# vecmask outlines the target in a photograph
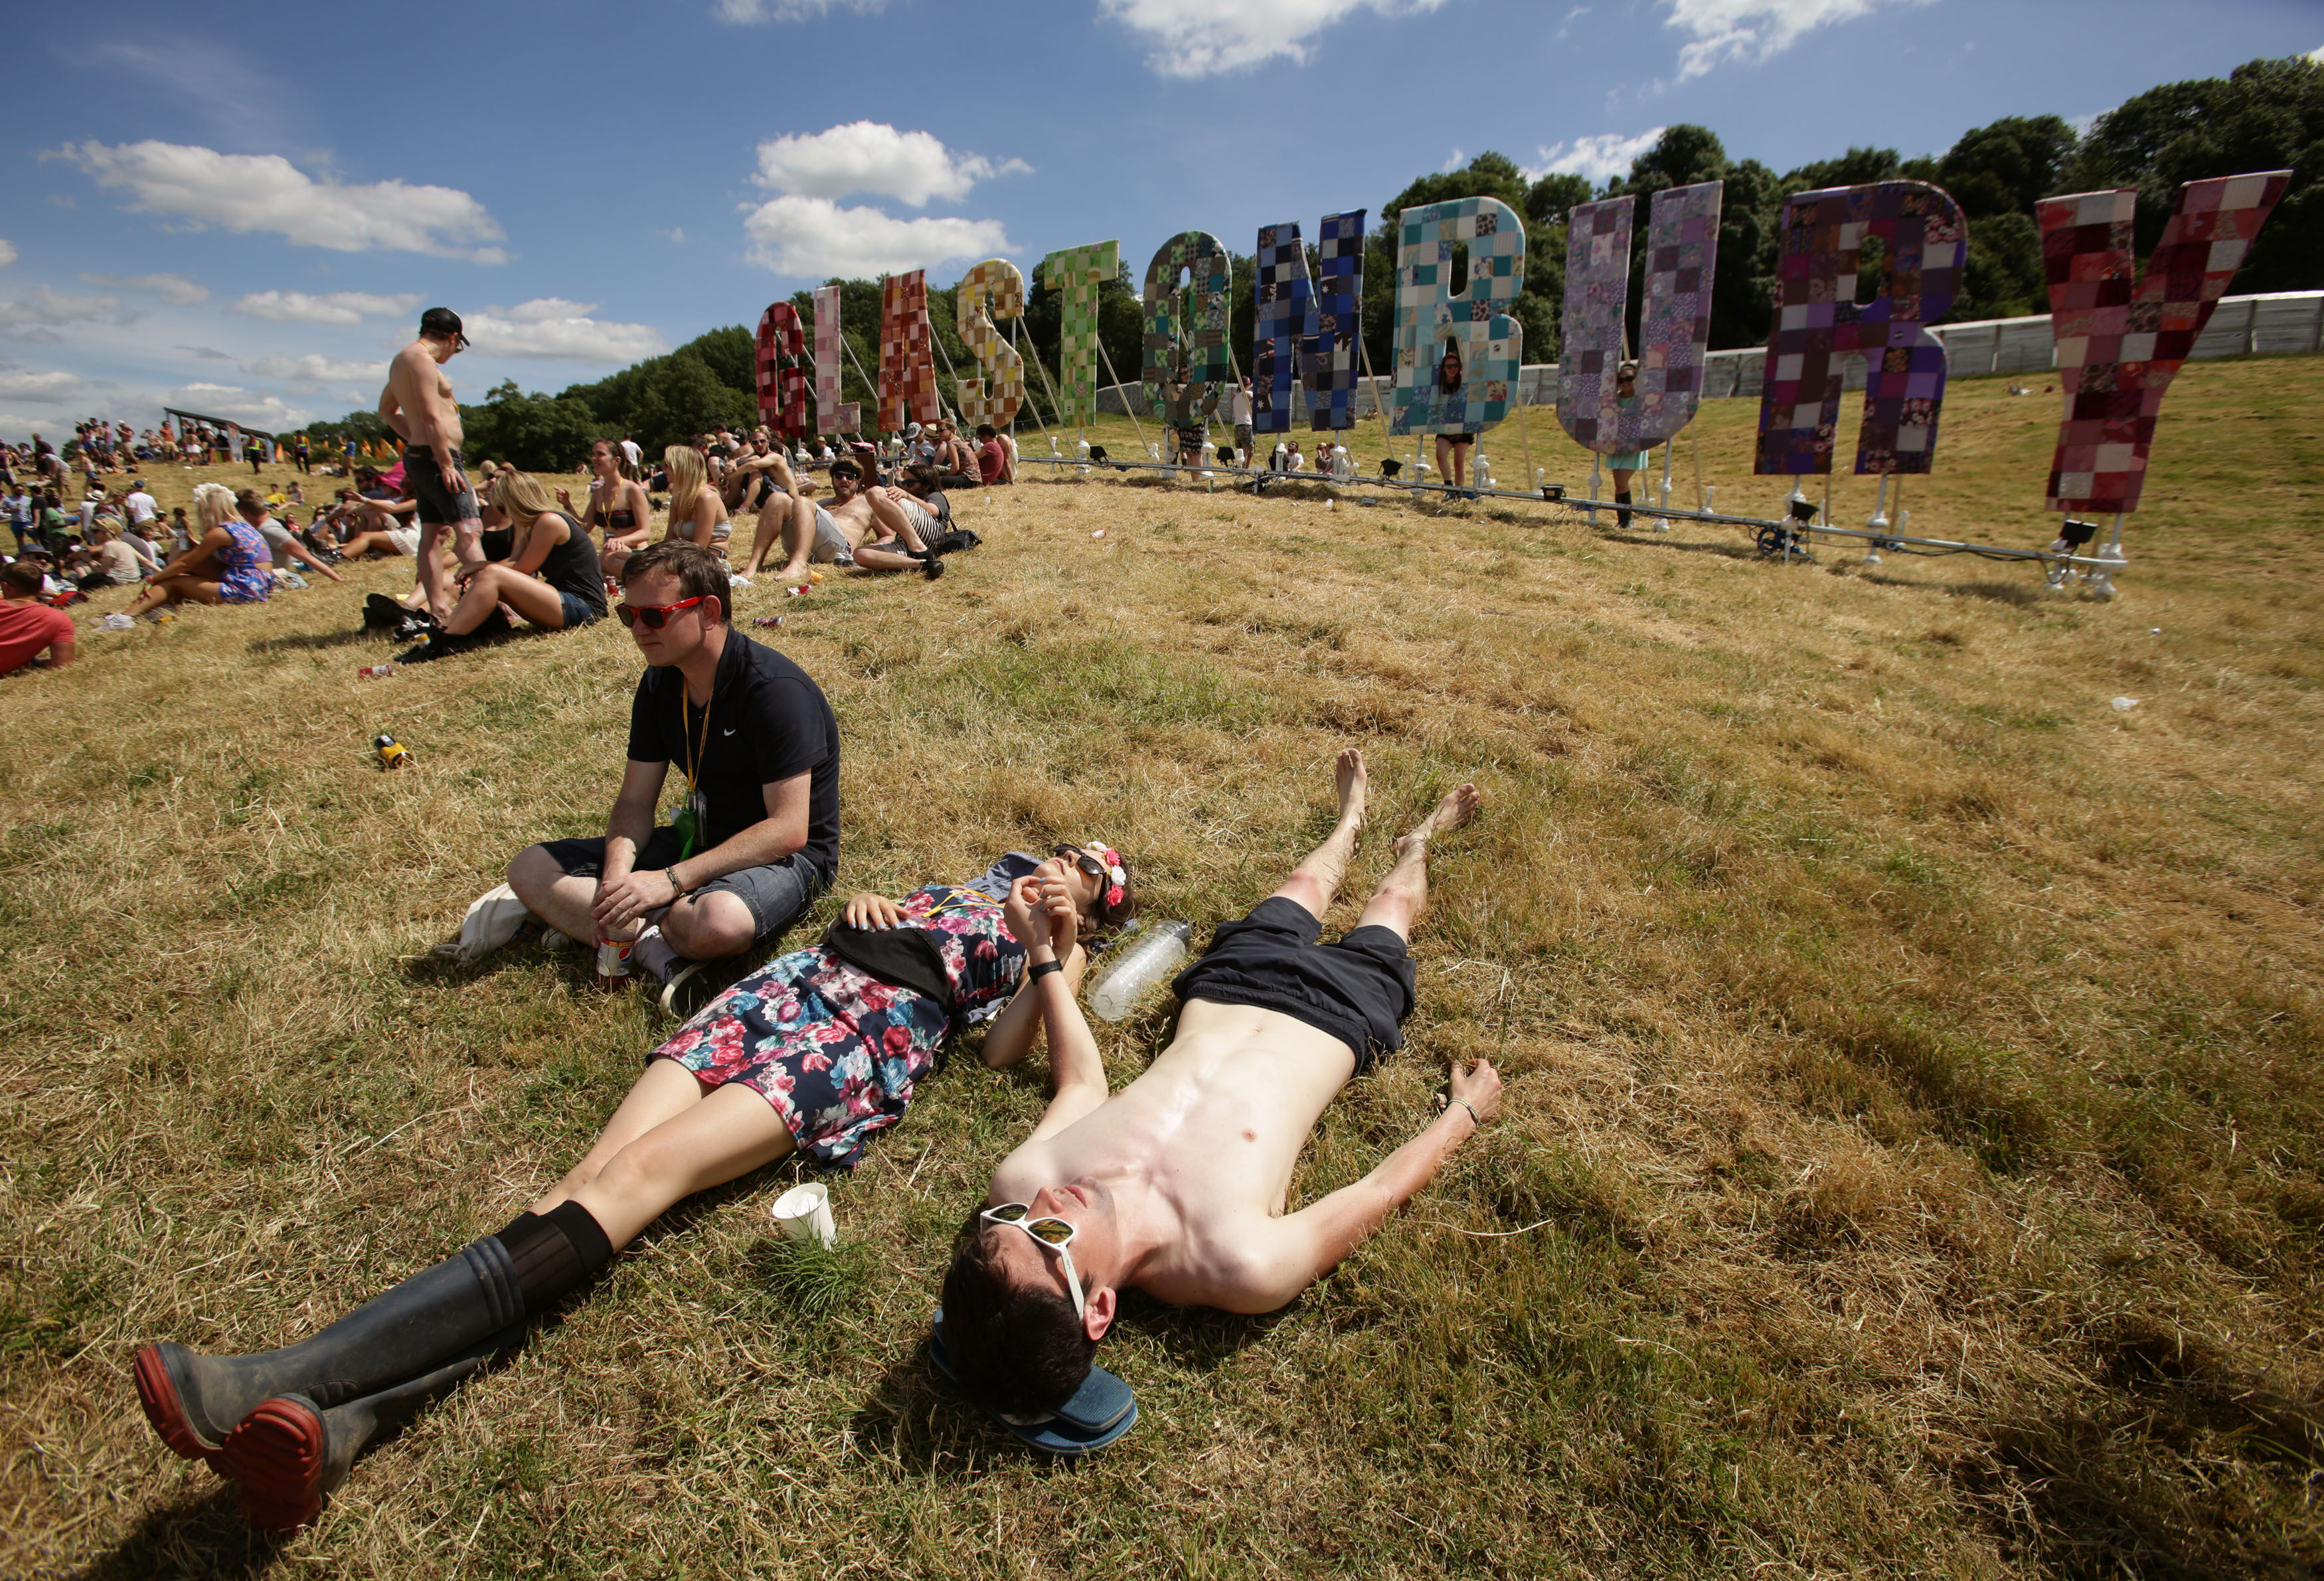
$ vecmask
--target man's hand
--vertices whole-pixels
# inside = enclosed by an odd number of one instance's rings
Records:
[[[1452,1066],[1448,1086],[1449,1102],[1467,1104],[1480,1123],[1497,1117],[1500,1110],[1501,1078],[1488,1060],[1480,1059],[1465,1070],[1458,1060]]]
[[[851,898],[844,908],[843,919],[849,926],[862,929],[886,929],[895,928],[903,920],[900,909],[893,901],[868,892],[861,892]]]
[[[641,919],[647,911],[672,904],[678,897],[665,869],[658,868],[633,872],[601,881],[592,914],[601,932],[607,937]]]

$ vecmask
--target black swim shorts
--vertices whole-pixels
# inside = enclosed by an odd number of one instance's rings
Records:
[[[464,487],[456,495],[450,491],[430,448],[414,446],[404,449],[403,459],[408,492],[418,502],[417,521],[422,526],[432,524],[456,527],[467,523],[479,523],[481,519],[478,499],[472,487]],[[461,453],[456,449],[451,454],[454,469],[461,469]]]
[[[1199,999],[1277,1011],[1314,1026],[1345,1042],[1354,1053],[1359,1074],[1378,1058],[1401,1047],[1400,1022],[1413,1011],[1416,972],[1404,938],[1393,929],[1377,925],[1358,927],[1333,944],[1320,944],[1321,920],[1291,899],[1271,895],[1243,920],[1221,924],[1206,954],[1176,978],[1172,988],[1181,1000]]]

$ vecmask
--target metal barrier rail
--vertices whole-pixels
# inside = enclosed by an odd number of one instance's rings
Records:
[[[2051,568],[2052,586],[2080,571],[2100,598],[2112,596],[2111,578],[2127,563],[2116,545],[2089,555],[2051,550],[2024,550],[1838,526],[1789,517],[1774,519],[1578,498],[1567,495],[1560,485],[1536,491],[1463,488],[1383,477],[1184,464],[1031,456],[1019,460],[1087,471],[1092,468],[1183,473],[1195,478],[1223,474],[1240,485],[1248,481],[1259,495],[1275,482],[1319,483],[1338,487],[1361,485],[1417,495],[1433,493],[1469,499],[1500,499],[1556,504],[1590,514],[1593,527],[1599,511],[1627,510],[1635,516],[1752,529],[1762,552],[1805,556],[1816,534],[1866,541],[1875,559],[1882,549],[1938,557],[1960,553],[2004,561],[2038,562]],[[1358,499],[1364,505],[1385,502]]]

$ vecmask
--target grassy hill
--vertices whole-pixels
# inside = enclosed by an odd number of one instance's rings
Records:
[[[844,1302],[811,1316],[766,1261],[767,1203],[802,1170],[787,1162],[669,1215],[511,1367],[469,1385],[374,1455],[284,1560],[335,1575],[2296,1575],[2318,1562],[2324,1203],[2319,807],[2324,359],[2198,364],[2172,392],[2116,603],[2048,592],[2034,570],[1963,559],[1767,564],[1730,529],[1620,533],[1546,507],[1368,508],[1126,482],[1031,483],[959,503],[986,542],[937,583],[836,575],[807,601],[742,596],[832,696],[845,736],[843,893],[969,874],[1000,849],[1099,835],[1139,865],[1150,913],[1208,926],[1259,899],[1328,824],[1330,756],[1356,741],[1372,760],[1374,829],[1347,887],[1359,897],[1388,861],[1387,836],[1460,777],[1490,798],[1478,827],[1441,845],[1408,1045],[1330,1110],[1294,1187],[1304,1201],[1358,1176],[1433,1113],[1447,1059],[1489,1055],[1509,1077],[1506,1114],[1375,1240],[1284,1313],[1251,1320],[1130,1303],[1103,1358],[1139,1389],[1143,1425],[1086,1467],[1045,1465],[943,1401],[917,1357],[953,1225],[1042,1104],[1042,1076],[956,1060],[834,1197],[842,1235],[871,1250]],[[84,663],[0,690],[0,903],[7,920],[0,1354],[0,1571],[248,1576],[275,1561],[208,1473],[165,1456],[138,1416],[125,1363],[151,1337],[240,1350],[283,1343],[512,1216],[580,1152],[664,1029],[657,1012],[588,990],[582,957],[527,947],[467,972],[416,960],[530,840],[599,831],[617,779],[635,651],[613,623],[357,682],[384,648],[355,631],[359,591],[404,586],[395,563],[270,604],[83,640]],[[1908,485],[1915,531],[2034,547],[2056,400],[1956,384],[1934,476]],[[1722,509],[1772,507],[1783,485],[1744,476],[1756,404],[1725,402],[1700,421],[1700,468]],[[1099,1034],[1118,1083],[1168,1037],[1167,1003]],[[1532,463],[1576,482],[1587,467],[1536,411]],[[390,729],[419,765],[381,774],[366,743]],[[1834,513],[1862,521],[1872,490],[1848,478]],[[1506,478],[1523,448],[1512,425],[1489,442]]]

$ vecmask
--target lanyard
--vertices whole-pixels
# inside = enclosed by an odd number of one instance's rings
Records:
[[[688,700],[684,677],[680,675],[680,724],[687,754],[686,772],[690,794],[697,789],[700,759],[706,754],[707,730],[712,706],[715,702],[715,676],[714,672],[711,695],[703,706],[701,738],[697,744],[688,716]]]

